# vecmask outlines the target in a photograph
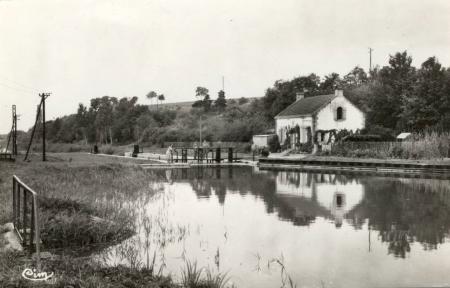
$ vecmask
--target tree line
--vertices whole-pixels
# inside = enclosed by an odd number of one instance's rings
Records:
[[[164,106],[157,107],[139,104],[137,96],[120,98],[108,96],[91,99],[88,107],[80,103],[76,113],[47,122],[48,141],[70,143],[81,142],[85,143],[122,144],[141,142],[160,144],[166,141],[197,141],[200,128],[204,139],[211,141],[250,141],[254,134],[270,132],[274,124],[274,116],[296,100],[296,92],[305,92],[305,97],[333,93],[335,89],[343,89],[346,97],[366,112],[366,125],[368,133],[394,135],[401,131],[421,131],[428,129],[439,131],[450,131],[450,69],[442,66],[435,57],[430,57],[417,68],[412,65],[412,57],[405,51],[391,55],[387,66],[375,67],[370,73],[357,66],[344,76],[332,73],[322,78],[313,73],[305,76],[299,76],[289,80],[279,80],[266,90],[264,97],[250,100],[246,98],[236,99],[225,99],[225,91],[219,91],[216,99],[212,100],[208,88],[198,86],[193,94],[200,100],[195,101],[191,109],[175,109]],[[165,100],[165,95],[152,91],[145,95],[148,100],[156,99],[161,102]]]
[[[346,96],[366,113],[366,124],[367,130],[375,134],[384,133],[395,134],[401,131],[419,132],[424,130],[443,131],[450,131],[450,68],[446,68],[441,65],[436,57],[430,57],[417,68],[412,65],[412,57],[405,51],[389,56],[389,65],[378,67],[367,73],[361,67],[356,67],[342,77],[336,73],[329,74],[322,80],[315,74],[298,77],[288,81],[276,81],[273,87],[267,89],[263,102],[268,121],[294,101],[296,92],[306,91],[306,97],[315,95],[333,93],[333,89],[343,89]]]

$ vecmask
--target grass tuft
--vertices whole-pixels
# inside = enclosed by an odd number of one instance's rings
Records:
[[[198,268],[197,263],[195,260],[193,263],[188,260],[186,260],[186,264],[185,268],[182,272],[182,284],[184,287],[189,288],[202,287],[202,278],[201,280],[203,268]]]

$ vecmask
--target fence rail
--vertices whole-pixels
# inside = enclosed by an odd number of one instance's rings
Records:
[[[11,153],[0,153],[0,160],[14,161],[15,159]]]
[[[175,162],[187,163],[189,159],[190,160],[201,162],[206,161],[206,163],[210,163],[215,162],[219,163],[227,159],[230,164],[238,159],[237,154],[237,150],[230,147],[222,147],[200,148],[182,147],[178,147],[173,150],[175,156],[172,160]]]
[[[38,194],[21,181],[15,174],[13,177],[13,187],[12,191],[13,195],[13,221],[15,229],[21,240],[24,247],[30,249],[31,252],[35,251],[36,255],[37,266],[40,270],[40,230],[38,202]]]
[[[229,147],[233,147],[235,148],[244,146],[250,144],[247,142],[228,142],[214,141],[212,142],[208,142],[208,144],[212,147],[223,147],[221,148]],[[165,142],[164,143],[164,147],[169,147],[167,146],[171,145],[175,148],[182,147],[194,147],[194,143],[200,144],[197,142],[173,142],[167,141]],[[200,145],[201,147],[201,142]]]

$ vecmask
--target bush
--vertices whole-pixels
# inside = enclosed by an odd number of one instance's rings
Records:
[[[274,135],[273,137],[269,138],[268,143],[269,150],[272,154],[273,153],[277,152],[281,150],[280,141],[279,143],[278,135]]]
[[[389,152],[389,155],[394,158],[402,158],[404,153],[404,152],[403,148],[399,145],[396,145],[392,146]]]
[[[376,125],[366,129],[365,133],[360,133],[363,134],[378,135],[381,137],[381,141],[394,141],[396,136],[396,134],[394,130],[389,128],[387,128],[380,126]]]
[[[244,153],[250,153],[252,149],[252,145],[250,143],[246,143],[244,144],[238,145],[237,149],[243,152]]]
[[[102,153],[106,154],[111,155],[115,154],[115,150],[113,146],[109,145],[105,145],[107,146],[103,146],[101,149]]]
[[[73,200],[65,199],[50,198],[41,196],[40,206],[41,214],[41,235],[43,243],[47,248],[65,248],[74,246],[88,248],[86,245],[116,242],[130,237],[135,232],[128,227],[133,227],[128,222],[130,219],[123,218],[121,223],[109,221],[94,217],[97,214],[95,209],[86,204],[82,204]]]
[[[382,137],[379,135],[370,134],[366,134],[362,135],[355,134],[353,135],[349,135],[343,138],[342,141],[347,142],[378,142],[382,141]]]
[[[268,157],[269,155],[269,151],[265,148],[263,148],[261,152],[261,156],[264,157]]]
[[[312,153],[313,147],[313,146],[312,142],[307,142],[309,143],[299,143],[298,148],[301,153]]]
[[[246,98],[244,97],[240,97],[238,101],[239,105],[242,105],[247,103],[250,101]]]

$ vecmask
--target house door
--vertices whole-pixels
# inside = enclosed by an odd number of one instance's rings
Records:
[[[297,133],[291,133],[290,136],[290,147],[291,149],[295,149],[295,146],[298,141],[298,137],[299,137]]]

